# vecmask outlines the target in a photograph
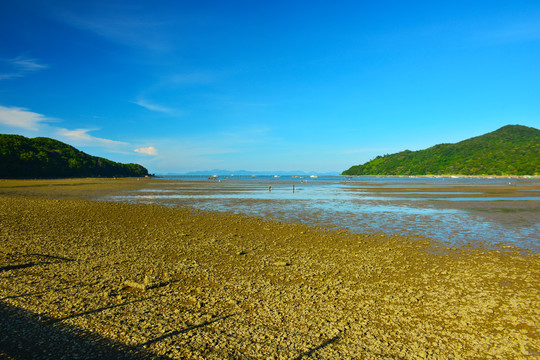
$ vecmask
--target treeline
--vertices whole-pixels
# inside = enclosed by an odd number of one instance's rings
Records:
[[[468,175],[540,175],[540,129],[518,125],[508,125],[490,133],[453,144],[440,144],[424,150],[416,151],[407,150],[395,154],[380,156],[362,165],[353,166],[341,174],[346,175],[451,175],[455,174]]]
[[[87,177],[142,177],[148,175],[147,169],[138,164],[122,164],[103,158],[89,155],[69,145],[53,139],[43,137],[29,138],[18,135],[10,135],[0,134],[0,178],[8,178],[12,179],[23,178],[64,178]]]

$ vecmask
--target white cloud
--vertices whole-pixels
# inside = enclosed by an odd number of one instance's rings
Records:
[[[37,63],[36,59],[26,58],[22,56],[13,59],[11,59],[11,63],[23,70],[26,71],[36,71],[38,70],[47,68],[47,66],[42,64]]]
[[[170,50],[174,43],[170,41],[170,22],[154,16],[143,6],[139,6],[133,3],[122,4],[117,2],[95,2],[87,5],[71,7],[70,5],[56,6],[55,15],[58,19],[75,28],[92,33],[107,40],[124,46],[156,52],[165,52]]]
[[[24,108],[16,107],[8,107],[0,105],[0,124],[10,128],[15,128],[35,132],[48,133],[52,133],[78,145],[87,146],[100,146],[113,147],[129,145],[128,143],[93,136],[88,133],[96,129],[79,129],[71,130],[48,125],[46,122],[53,122],[59,120],[50,118],[42,114],[36,113]]]
[[[157,112],[166,113],[173,113],[174,111],[175,110],[155,104],[154,104],[142,99],[132,102],[135,104],[145,108],[148,110]]]
[[[12,59],[0,59],[0,68],[2,72],[0,75],[0,80],[4,80],[16,78],[25,76],[30,73],[38,71],[46,68],[49,66],[42,64],[38,63],[38,61],[34,59],[25,57],[22,55]]]
[[[96,129],[81,129],[71,130],[59,128],[57,134],[79,145],[87,146],[94,145],[106,146],[110,146],[129,145],[124,142],[107,139],[92,136],[87,133]]]
[[[30,132],[34,133],[39,132],[41,136],[60,137],[62,140],[78,146],[94,146],[112,148],[120,148],[125,147],[130,144],[124,142],[96,137],[88,133],[97,129],[78,129],[72,130],[49,125],[47,122],[58,122],[58,119],[51,118],[39,113],[33,112],[27,109],[18,107],[8,107],[0,105],[0,124],[8,128],[13,129],[19,133]]]
[[[37,131],[41,123],[53,120],[41,114],[30,111],[28,109],[16,107],[10,107],[0,106],[0,123],[7,126],[19,128],[28,130]]]
[[[138,153],[149,155],[156,155],[158,154],[157,149],[151,146],[147,147],[146,147],[135,149],[134,151]]]

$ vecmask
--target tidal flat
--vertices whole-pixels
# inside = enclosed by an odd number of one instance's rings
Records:
[[[188,207],[101,201],[95,199],[129,190],[145,189],[148,180],[117,180],[77,179],[70,180],[0,181],[0,357],[53,359],[66,358],[263,359],[424,359],[531,359],[540,357],[540,254],[519,248],[445,247],[425,236],[409,234],[360,233],[323,225],[273,221],[258,217],[224,212],[203,211]]]

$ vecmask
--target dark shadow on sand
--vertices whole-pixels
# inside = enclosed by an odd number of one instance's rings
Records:
[[[141,344],[138,345],[139,348],[142,348],[170,337],[178,335],[192,330],[204,327],[216,322],[223,320],[232,316],[233,315],[227,315],[213,320],[212,321],[208,321],[201,324],[192,326],[184,329],[170,332]]]
[[[129,346],[77,328],[60,323],[51,324],[51,319],[12,306],[0,301],[0,358],[15,359],[72,359],[76,358],[83,359],[169,359],[167,357],[154,354],[138,347]]]
[[[45,294],[49,293],[49,291],[40,291],[38,292],[30,292],[17,295],[12,295],[1,298],[0,297],[0,301],[3,300],[21,298],[28,297]],[[70,289],[75,287],[73,286],[71,287],[67,287],[56,289],[54,290],[56,291],[60,291]]]
[[[27,256],[33,256],[44,257],[50,259],[63,261],[67,262],[76,261],[73,259],[57,256],[45,254],[33,253],[31,254],[27,254]]]
[[[44,265],[50,264],[50,262],[44,261],[40,261],[36,262],[30,262],[22,264],[9,265],[0,267],[0,272],[27,268],[35,266]],[[75,261],[72,259],[52,255],[33,253],[35,254],[26,254],[27,257],[38,257],[45,258],[59,261],[68,262]]]
[[[40,265],[40,263],[37,263],[32,262],[24,264],[11,265],[0,267],[0,272],[12,270],[21,269],[30,267],[38,265]]]
[[[315,353],[317,351],[325,347],[330,345],[339,339],[339,336],[334,336],[336,337],[326,340],[325,342],[318,346],[311,349],[306,352],[301,354],[293,360],[299,360],[305,357],[309,357]]]
[[[65,320],[83,316],[100,312],[110,309],[115,308],[121,307],[140,302],[163,296],[164,295],[155,295],[155,296],[144,298],[126,302],[119,304],[112,305],[104,307],[83,312],[70,315],[63,318],[53,319],[48,320],[47,324],[52,324],[60,322]]]

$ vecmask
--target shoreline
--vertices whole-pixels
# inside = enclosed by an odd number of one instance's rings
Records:
[[[362,177],[386,177],[409,178],[479,178],[483,179],[500,178],[504,179],[505,178],[530,179],[540,179],[540,175],[464,175],[460,174],[444,175],[344,175],[340,174],[334,176],[345,177],[351,177],[355,178]]]
[[[350,177],[354,178],[363,177],[385,177],[408,178],[482,178],[486,179],[493,178],[506,178],[529,179],[540,179],[540,175],[476,175],[453,174],[437,175],[345,175],[341,174],[327,175],[320,175],[314,174],[318,177]],[[210,176],[206,174],[177,174],[173,175],[155,174],[155,175],[143,177],[120,177],[110,178],[98,177],[76,178],[22,178],[18,179],[4,178],[0,178],[0,182],[11,181],[48,181],[93,180],[99,180],[103,181],[114,180],[153,180],[170,177],[184,177]],[[296,177],[299,175],[279,175],[280,178],[285,177]],[[273,172],[263,175],[259,174],[255,176],[274,176]],[[232,175],[232,177],[247,177],[253,175]],[[218,175],[218,177],[231,177],[231,175]],[[308,178],[312,175],[300,175]]]
[[[540,195],[540,185],[533,182],[518,183],[518,187],[501,184],[480,183],[476,184],[432,184],[424,189],[404,181],[387,186],[383,183],[358,182],[351,185],[352,194],[361,193],[380,198],[382,202],[396,200],[396,206],[403,206],[408,200],[413,212],[421,213],[425,209],[429,211],[457,211],[469,214],[476,219],[478,228],[493,221],[494,230],[488,233],[477,233],[464,229],[446,229],[443,218],[427,218],[417,227],[408,225],[406,221],[419,221],[414,215],[392,224],[392,215],[379,216],[369,213],[356,215],[361,217],[354,224],[349,211],[340,212],[339,208],[322,215],[319,211],[312,213],[295,204],[295,197],[283,197],[272,209],[264,210],[268,183],[276,190],[282,189],[287,180],[270,180],[265,183],[255,182],[246,188],[245,183],[232,181],[219,184],[213,181],[203,181],[184,179],[143,179],[131,178],[115,179],[81,178],[62,180],[0,180],[0,195],[31,196],[64,199],[76,199],[138,203],[152,203],[176,207],[187,207],[201,210],[231,211],[283,222],[294,222],[316,226],[326,226],[334,228],[346,228],[354,233],[375,232],[418,234],[431,237],[442,246],[455,247],[465,246],[497,248],[519,248],[523,251],[540,252],[537,236],[529,230],[537,220],[539,201],[528,197]],[[214,196],[218,199],[222,192],[235,192],[241,195],[238,199],[211,200]],[[190,194],[184,198],[173,196],[169,199],[159,195],[153,200],[144,200],[148,196],[167,194],[176,192]],[[242,198],[242,192],[258,190],[262,192],[251,197]],[[312,182],[296,189],[305,191],[318,183]],[[511,223],[518,227],[512,234]],[[470,240],[464,235],[459,235],[460,230],[469,236]],[[315,202],[320,194],[313,193]],[[486,201],[476,201],[479,195]],[[524,201],[514,201],[523,196]],[[336,217],[334,221],[329,220],[331,216]],[[431,228],[425,229],[427,223]],[[137,194],[142,194],[139,200]]]
[[[39,187],[27,187],[7,194],[0,191],[0,228],[3,246],[0,250],[0,301],[7,315],[23,310],[27,319],[40,317],[48,322],[37,321],[37,338],[61,326],[85,333],[79,340],[83,344],[93,334],[119,346],[126,355],[173,358],[300,358],[313,355],[322,358],[476,358],[480,357],[531,358],[540,355],[540,295],[540,255],[481,249],[436,249],[428,238],[408,235],[357,234],[337,229],[264,220],[244,215],[198,211],[194,209],[85,200],[96,194],[142,186],[136,182],[87,180],[69,181],[60,188],[41,183]],[[5,325],[0,331],[8,334],[14,350],[21,344],[29,347],[36,340],[18,336],[25,331]],[[0,339],[0,355],[9,348]]]

